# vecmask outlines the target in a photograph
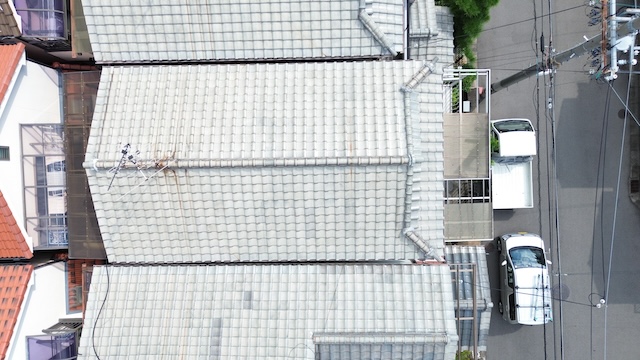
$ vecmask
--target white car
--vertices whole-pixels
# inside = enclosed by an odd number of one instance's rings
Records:
[[[543,240],[537,235],[529,233],[505,234],[497,239],[497,248],[500,254],[500,267],[501,299],[498,305],[499,310],[505,320],[512,324],[533,325],[545,324],[552,321],[552,302],[550,280],[548,272],[548,267],[551,263],[545,256]]]

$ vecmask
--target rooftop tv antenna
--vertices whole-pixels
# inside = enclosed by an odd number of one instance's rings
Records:
[[[114,179],[121,169],[121,168],[125,166],[127,162],[131,162],[133,164],[137,166],[137,161],[136,157],[140,154],[140,150],[136,150],[133,154],[131,151],[131,147],[129,142],[122,147],[121,151],[121,155],[122,153],[119,163],[108,171],[113,174],[108,187],[108,190],[110,190],[112,186]]]
[[[146,165],[137,158],[140,154],[139,150],[133,151],[131,145],[128,143],[121,148],[121,156],[119,162],[108,171],[113,174],[109,184],[108,191],[110,190],[116,177],[122,168],[126,167],[127,163],[134,165],[138,173],[142,176],[143,180],[128,191],[119,197],[116,201],[120,200],[138,188],[161,172],[168,168],[168,162],[165,160],[153,160]],[[150,175],[145,174],[145,170],[150,170],[156,170]]]

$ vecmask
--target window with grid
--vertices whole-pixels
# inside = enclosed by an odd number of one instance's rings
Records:
[[[0,146],[0,161],[4,160],[5,161],[11,160],[10,159],[10,154],[9,147],[7,146]]]

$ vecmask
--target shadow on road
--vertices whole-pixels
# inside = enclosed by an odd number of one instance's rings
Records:
[[[637,126],[631,118],[627,121],[619,189],[618,184],[618,173],[624,120],[618,116],[623,105],[606,86],[589,86],[578,87],[578,98],[564,100],[557,116],[556,139],[570,139],[556,145],[557,157],[557,178],[562,195],[559,199],[560,229],[565,229],[560,235],[561,250],[563,265],[562,272],[570,293],[569,300],[585,302],[591,290],[594,297],[605,295],[609,278],[609,304],[640,304],[640,255],[640,211],[629,199],[629,127]],[[627,86],[623,83],[613,84],[619,95],[625,96]],[[579,277],[586,280],[590,277],[591,285],[575,279]],[[614,246],[612,256],[610,252],[612,242]],[[593,101],[583,101],[587,97]],[[616,194],[618,199],[616,208]]]

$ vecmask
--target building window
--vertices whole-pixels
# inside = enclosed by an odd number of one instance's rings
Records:
[[[56,0],[13,0],[16,10],[22,21],[22,30],[23,36],[31,37],[50,38],[66,38],[66,1]]]
[[[10,160],[10,154],[9,147],[7,146],[0,146],[0,160],[2,160],[6,161]]]

